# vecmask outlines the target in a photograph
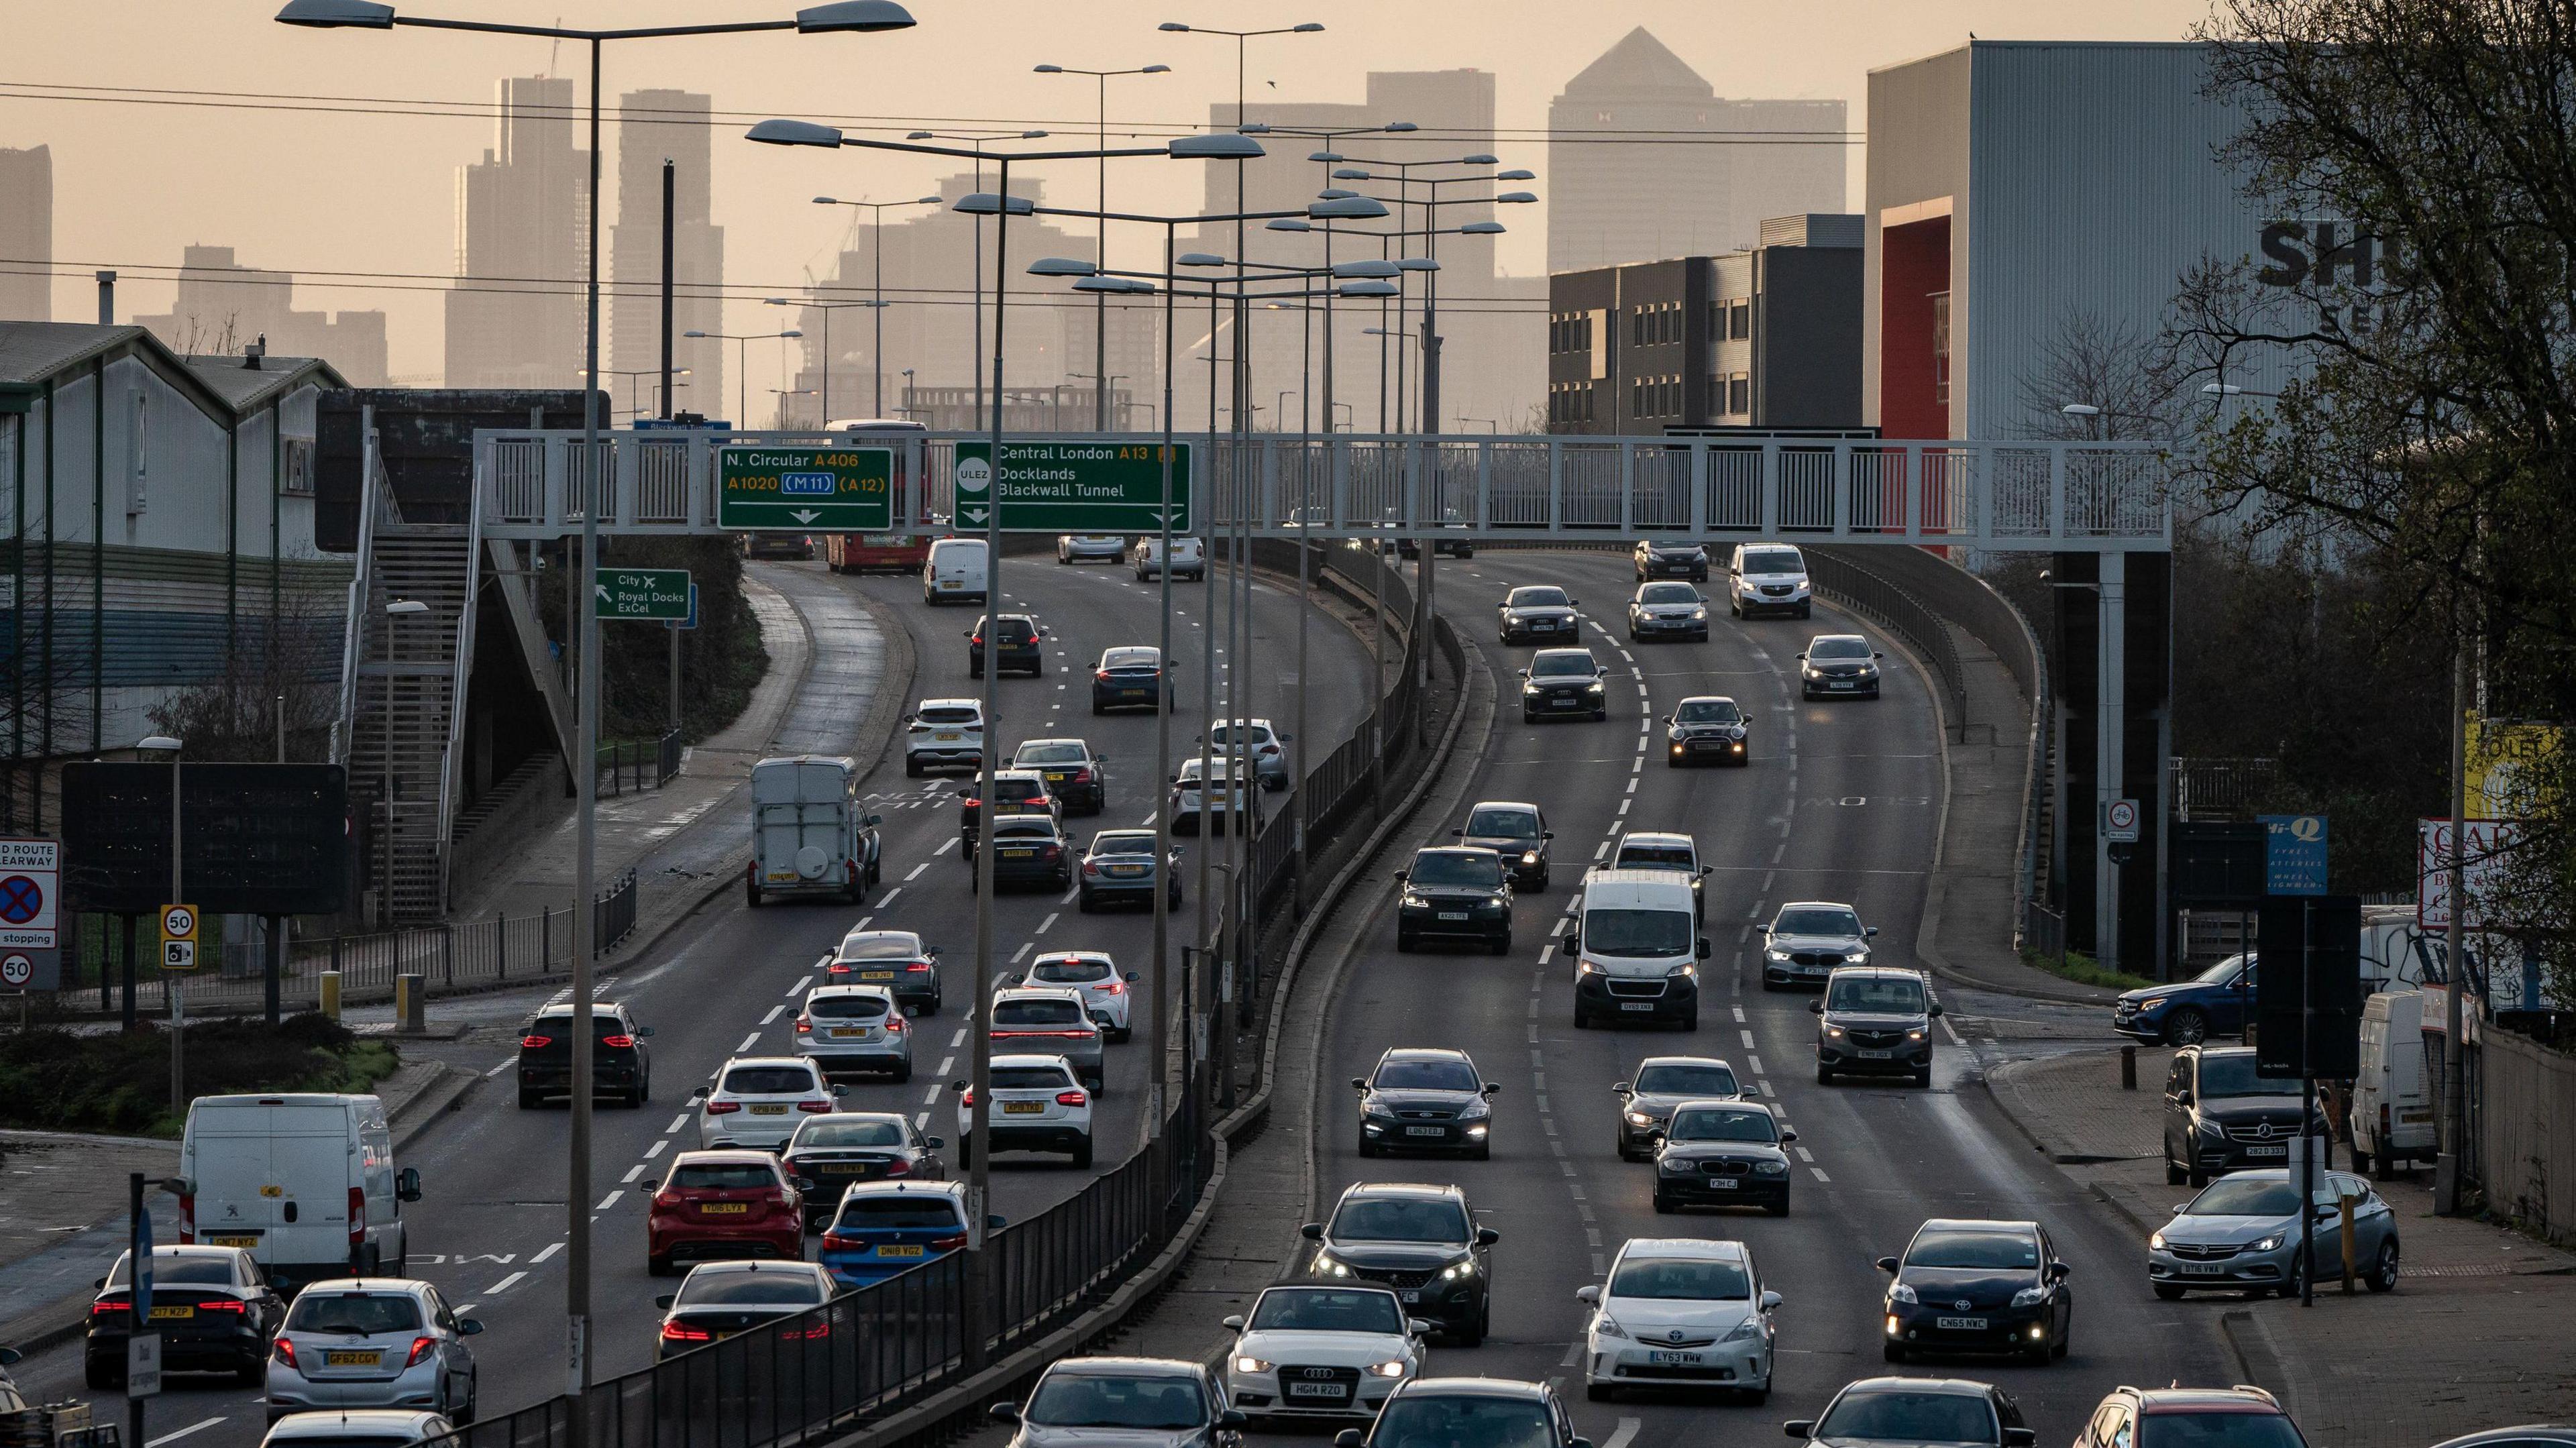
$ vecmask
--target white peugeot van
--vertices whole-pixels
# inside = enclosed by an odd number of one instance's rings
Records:
[[[281,1291],[290,1292],[318,1279],[356,1275],[407,1277],[407,1233],[399,1204],[421,1199],[417,1169],[395,1169],[387,1114],[374,1095],[287,1093],[198,1097],[191,1105],[183,1137],[180,1166],[180,1241],[246,1249]]]
[[[1700,961],[1709,958],[1712,950],[1698,931],[1691,879],[1667,869],[1594,869],[1586,876],[1576,937],[1574,1025],[1584,1029],[1599,1021],[1675,1022],[1688,1032],[1697,1030]]]
[[[988,554],[986,540],[975,538],[941,538],[932,543],[923,568],[922,580],[924,604],[934,606],[955,602],[985,604],[988,581]]]

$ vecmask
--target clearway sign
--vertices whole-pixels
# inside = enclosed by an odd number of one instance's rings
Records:
[[[51,950],[58,946],[59,841],[48,839],[0,838],[0,948],[27,950]]]

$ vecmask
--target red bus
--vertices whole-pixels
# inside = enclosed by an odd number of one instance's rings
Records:
[[[916,572],[926,563],[930,543],[940,534],[830,534],[823,537],[823,554],[831,572],[860,573],[869,571]],[[907,419],[845,419],[826,423],[827,432],[856,437],[926,433],[926,426]],[[906,453],[900,448],[896,449],[896,496],[901,496]]]

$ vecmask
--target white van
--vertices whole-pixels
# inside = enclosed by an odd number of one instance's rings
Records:
[[[1759,612],[1783,613],[1802,619],[1810,617],[1812,605],[1811,583],[1802,553],[1795,546],[1778,543],[1739,544],[1733,550],[1728,569],[1729,608],[1736,617],[1749,619]]]
[[[1691,879],[1666,869],[1592,869],[1585,881],[1576,936],[1574,1025],[1586,1029],[1597,1020],[1671,1021],[1695,1032],[1699,1005],[1698,962],[1711,956],[1710,944],[1699,934]]]
[[[922,573],[924,604],[934,606],[955,602],[985,603],[988,580],[988,552],[985,540],[973,538],[942,538],[932,542]]]
[[[2426,1051],[2422,1031],[2424,994],[2414,990],[2388,990],[2366,999],[2360,1029],[2360,1072],[2353,1085],[2349,1117],[2354,1170],[2387,1179],[2404,1162],[2432,1163],[2437,1155],[2436,1124],[2426,1071]]]
[[[863,813],[856,793],[860,772],[853,758],[800,754],[760,760],[751,770],[753,854],[746,866],[746,904],[756,907],[768,896],[822,896],[862,905],[881,872],[879,815]]]
[[[281,1291],[291,1292],[317,1279],[355,1275],[407,1276],[407,1238],[399,1203],[421,1199],[417,1169],[395,1169],[387,1115],[377,1096],[313,1093],[203,1096],[192,1102],[182,1140],[180,1171],[180,1241],[242,1248],[258,1261]]]

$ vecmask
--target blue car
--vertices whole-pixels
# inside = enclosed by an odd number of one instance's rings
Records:
[[[844,1288],[865,1285],[966,1248],[968,1238],[964,1182],[875,1181],[850,1185],[820,1243],[818,1260]],[[991,1218],[988,1225],[999,1227],[1002,1219]]]
[[[2250,952],[2226,957],[2197,977],[2123,993],[2114,1005],[2113,1031],[2151,1045],[2187,1045],[2222,1037],[2241,1039],[2255,1004],[2257,955]]]

